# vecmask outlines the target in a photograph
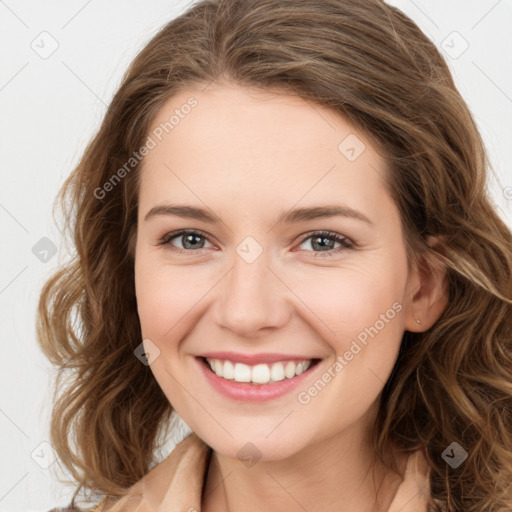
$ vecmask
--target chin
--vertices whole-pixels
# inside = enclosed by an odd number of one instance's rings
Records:
[[[290,435],[290,432],[272,432],[269,436],[270,428],[265,432],[251,431],[250,429],[230,430],[233,437],[223,436],[222,440],[217,436],[202,432],[199,429],[195,431],[200,438],[204,441],[216,452],[222,456],[240,460],[246,462],[248,466],[258,461],[277,461],[286,459],[294,455],[299,452],[307,446],[308,439],[300,439],[300,436]]]

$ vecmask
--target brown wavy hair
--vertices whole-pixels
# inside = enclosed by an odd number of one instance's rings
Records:
[[[446,268],[448,303],[438,321],[425,332],[405,332],[395,368],[382,393],[379,412],[372,434],[377,456],[387,461],[386,453],[424,448],[431,468],[431,510],[477,512],[512,508],[512,234],[494,209],[487,184],[489,161],[472,115],[454,83],[444,58],[416,24],[399,10],[377,0],[203,0],[163,27],[139,53],[125,74],[98,131],[57,197],[67,219],[63,230],[71,236],[77,253],[46,282],[40,297],[37,321],[38,339],[43,352],[57,368],[50,441],[78,485],[72,503],[81,490],[117,498],[151,469],[157,449],[169,431],[172,408],[149,369],[134,356],[134,349],[142,342],[134,286],[134,242],[136,230],[139,163],[105,195],[97,192],[144,143],[157,112],[170,97],[187,87],[225,80],[243,86],[284,91],[339,112],[363,132],[387,155],[391,171],[389,187],[401,215],[410,261],[429,254]],[[468,459],[455,470],[440,455],[454,441],[468,451]],[[425,240],[430,236],[442,237],[443,245],[432,249]]]

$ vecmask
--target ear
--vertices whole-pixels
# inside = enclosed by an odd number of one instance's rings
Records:
[[[432,254],[419,256],[419,261],[414,265],[409,276],[407,303],[405,318],[405,329],[412,332],[422,332],[427,330],[438,320],[447,305],[447,279],[445,266]],[[442,254],[443,237],[428,236],[426,240],[429,246]]]

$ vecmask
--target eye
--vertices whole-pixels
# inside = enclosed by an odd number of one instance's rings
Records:
[[[314,249],[316,248],[320,250],[318,251],[313,250],[313,252],[320,252],[325,254],[320,254],[317,256],[324,257],[331,256],[335,254],[338,254],[348,249],[353,249],[355,244],[351,240],[346,237],[334,232],[324,231],[320,231],[310,234],[301,240],[301,245],[310,239],[309,246]],[[334,249],[336,243],[340,244],[341,247]]]
[[[168,245],[171,250],[184,253],[203,249],[205,240],[207,239],[206,235],[199,231],[195,230],[182,230],[176,232],[168,233],[159,241],[158,245]],[[177,247],[170,242],[175,239],[180,241],[183,247]]]
[[[346,237],[334,232],[324,231],[317,231],[309,234],[301,239],[300,245],[305,244],[306,241],[311,240],[309,244],[315,253],[323,253],[315,256],[325,257],[340,253],[348,249],[352,249],[356,246],[351,240]],[[197,230],[181,230],[166,234],[158,243],[158,245],[168,246],[170,250],[182,253],[196,252],[205,248],[203,244],[208,240],[208,236],[202,232]],[[181,241],[181,247],[178,247],[171,242],[175,239]],[[337,248],[333,248],[336,243],[341,246]]]

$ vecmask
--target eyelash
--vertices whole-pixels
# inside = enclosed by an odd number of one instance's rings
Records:
[[[315,231],[309,233],[299,241],[299,245],[310,238],[319,237],[331,238],[336,242],[342,243],[342,247],[335,249],[331,249],[327,251],[307,251],[316,253],[320,257],[329,257],[343,252],[349,249],[355,249],[355,244],[350,239],[337,233],[328,231]],[[194,252],[198,252],[202,249],[194,250],[181,249],[173,246],[169,243],[174,239],[184,235],[196,235],[204,238],[208,240],[208,236],[204,233],[198,230],[180,230],[167,234],[159,240],[158,244],[163,246],[168,245],[170,249],[175,252],[189,254]]]

